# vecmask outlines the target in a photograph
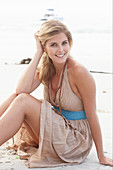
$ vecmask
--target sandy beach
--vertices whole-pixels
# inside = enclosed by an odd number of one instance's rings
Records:
[[[104,149],[105,155],[109,157],[112,157],[112,132],[113,134],[112,127],[112,74],[107,74],[91,73],[93,76],[95,80],[97,88],[97,112],[101,126],[102,130]],[[0,103],[15,90],[16,85],[19,78],[27,66],[28,65],[1,65],[0,68],[0,77],[1,81],[0,88]],[[29,169],[25,166],[25,162],[24,160],[20,160],[18,156],[14,150],[6,150],[8,142],[6,143],[0,147],[0,170],[25,170]],[[59,169],[66,170],[98,170],[109,170],[113,169],[110,167],[99,164],[94,144],[93,147],[89,155],[85,161],[82,164],[74,166],[68,166],[53,168],[46,168],[47,170],[51,169],[55,170],[61,170]],[[40,99],[43,98],[43,86],[41,85],[37,90],[32,93],[32,95]],[[36,168],[39,169],[43,169],[41,168]]]
[[[73,41],[73,45],[71,51],[71,55],[82,64],[87,67],[88,71],[93,71],[92,75],[95,79],[97,91],[96,90],[97,112],[102,130],[104,150],[106,156],[113,158],[113,110],[112,106],[113,96],[113,85],[112,52],[113,54],[112,47],[112,0],[96,0],[92,1],[88,0],[82,1],[66,0],[28,0],[16,0],[18,1],[12,0],[10,1],[6,0],[4,1],[0,1],[0,104],[13,92],[15,91],[16,85],[22,73],[26,69],[27,65],[17,65],[22,59],[31,58],[34,56],[36,45],[34,33],[40,29],[41,21],[42,16],[47,15],[45,9],[55,8],[55,14],[64,18],[64,22],[72,33]],[[25,165],[25,161],[20,159],[14,150],[7,150],[7,146],[11,140],[10,140],[0,147],[0,170],[29,170]],[[87,158],[82,164],[74,166],[68,166],[52,168],[46,168],[43,169],[49,170],[113,170],[113,167],[105,166],[100,164],[97,157],[96,150],[93,143],[93,147]],[[42,85],[31,94],[38,99],[43,99],[43,87]],[[43,168],[36,168],[37,169],[42,170]]]

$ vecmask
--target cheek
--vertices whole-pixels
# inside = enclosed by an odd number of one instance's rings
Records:
[[[47,52],[49,56],[50,54],[50,56],[55,54],[55,50],[50,48],[47,48]]]
[[[67,48],[68,52],[70,50],[70,46],[68,44]]]
[[[70,52],[71,49],[69,45],[67,48],[68,53],[69,52]]]

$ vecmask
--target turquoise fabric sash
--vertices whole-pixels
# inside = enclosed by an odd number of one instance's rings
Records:
[[[76,120],[87,119],[86,116],[84,109],[83,111],[70,111],[62,109],[61,108],[62,115],[68,120]],[[52,107],[58,111],[59,113],[60,111],[60,109],[58,107],[52,106]]]

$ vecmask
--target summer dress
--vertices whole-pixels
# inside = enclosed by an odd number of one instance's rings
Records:
[[[82,101],[72,90],[69,83],[67,70],[67,66],[66,64],[64,71],[60,76],[59,85],[59,86],[62,85],[57,92],[55,101],[52,100],[51,93],[51,82],[49,82],[49,88],[45,86],[44,89],[44,100],[42,100],[41,108],[40,123],[40,129],[39,146],[34,142],[32,138],[28,133],[23,124],[22,128],[19,131],[15,136],[14,145],[12,146],[17,152],[21,159],[27,159],[26,165],[30,168],[39,167],[52,167],[66,165],[79,164],[85,160],[85,159],[88,155],[92,147],[92,137],[90,128],[87,119],[77,120],[69,120],[70,123],[73,128],[66,126],[66,123],[61,115],[56,111],[52,107],[52,106],[59,107],[59,94],[60,96],[60,104],[63,109],[71,111],[77,111],[84,110]],[[62,75],[63,73],[63,77],[62,79]]]

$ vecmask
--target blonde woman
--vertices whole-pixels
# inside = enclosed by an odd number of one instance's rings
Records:
[[[101,131],[96,111],[96,89],[94,80],[86,68],[76,61],[73,60],[70,55],[70,51],[72,43],[72,37],[66,26],[59,21],[51,20],[42,24],[40,31],[35,33],[36,45],[36,51],[35,55],[17,84],[16,92],[11,95],[0,107],[0,145],[1,145],[14,136],[12,148],[16,149],[21,159],[28,159],[27,164],[28,167],[47,167],[76,164],[79,164],[85,160],[91,150],[93,139],[95,144],[99,161],[102,164],[113,166],[113,160],[104,156],[103,145]],[[42,82],[44,85],[44,100],[39,100],[30,95]]]

